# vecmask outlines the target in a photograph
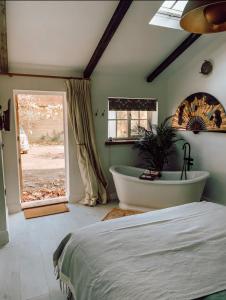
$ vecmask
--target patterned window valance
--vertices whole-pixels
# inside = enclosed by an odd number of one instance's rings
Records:
[[[110,97],[108,98],[109,104],[109,110],[112,111],[133,111],[131,110],[138,111],[156,111],[157,107],[156,102],[157,104],[157,99],[151,98],[124,98]]]

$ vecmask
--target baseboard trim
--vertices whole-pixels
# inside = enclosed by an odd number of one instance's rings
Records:
[[[83,194],[79,195],[75,196],[77,195],[70,197],[69,195],[68,202],[74,204],[72,203],[77,203],[81,202],[85,195]]]
[[[21,211],[21,207],[20,203],[16,204],[13,204],[7,203],[8,211],[9,214],[12,214],[17,213]]]
[[[8,243],[9,241],[9,236],[8,231],[0,231],[0,247],[1,247]]]
[[[202,196],[201,201],[212,202],[213,202],[211,199],[206,196]]]
[[[109,200],[112,201],[116,201],[117,200],[118,201],[117,193],[115,192],[111,193],[109,195]]]

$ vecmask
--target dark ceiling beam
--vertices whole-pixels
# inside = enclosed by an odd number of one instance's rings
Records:
[[[187,49],[202,35],[200,34],[196,34],[192,33],[165,59],[154,71],[147,76],[147,82],[151,82],[158,76],[171,64]]]
[[[7,38],[6,19],[6,1],[2,0],[0,0],[0,73],[8,72],[8,59],[7,42]]]
[[[131,4],[133,0],[120,0],[120,1],[109,23],[106,28],[104,33],[99,42],[89,62],[85,69],[83,74],[84,78],[89,78],[94,70],[97,64],[104,52],[112,38],[117,29],[125,15]]]

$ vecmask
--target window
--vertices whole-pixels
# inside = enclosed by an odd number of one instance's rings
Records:
[[[182,29],[179,24],[181,16],[186,5],[188,1],[164,1],[162,5],[154,16],[149,23],[150,25],[154,25],[164,27],[178,29],[182,30]]]
[[[142,108],[144,110],[119,110],[119,99],[120,101],[120,105],[124,107],[131,108],[130,103],[128,106],[128,99],[121,99],[116,98],[109,104],[108,117],[108,138],[117,139],[135,139],[139,137],[138,126],[141,126],[147,129],[149,128],[149,123],[157,124],[157,115],[156,100],[150,100],[155,102],[155,111],[152,111]],[[136,105],[134,105],[137,99],[131,101],[133,107],[140,108]],[[140,98],[139,101],[143,101]]]

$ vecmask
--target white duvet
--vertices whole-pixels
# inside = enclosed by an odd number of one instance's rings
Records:
[[[69,242],[64,246],[61,254],[57,261],[61,280],[65,282],[72,292],[76,300],[180,300],[193,299],[226,289],[226,207],[212,203],[203,202],[189,204],[109,221],[102,222],[86,227],[71,235]]]

